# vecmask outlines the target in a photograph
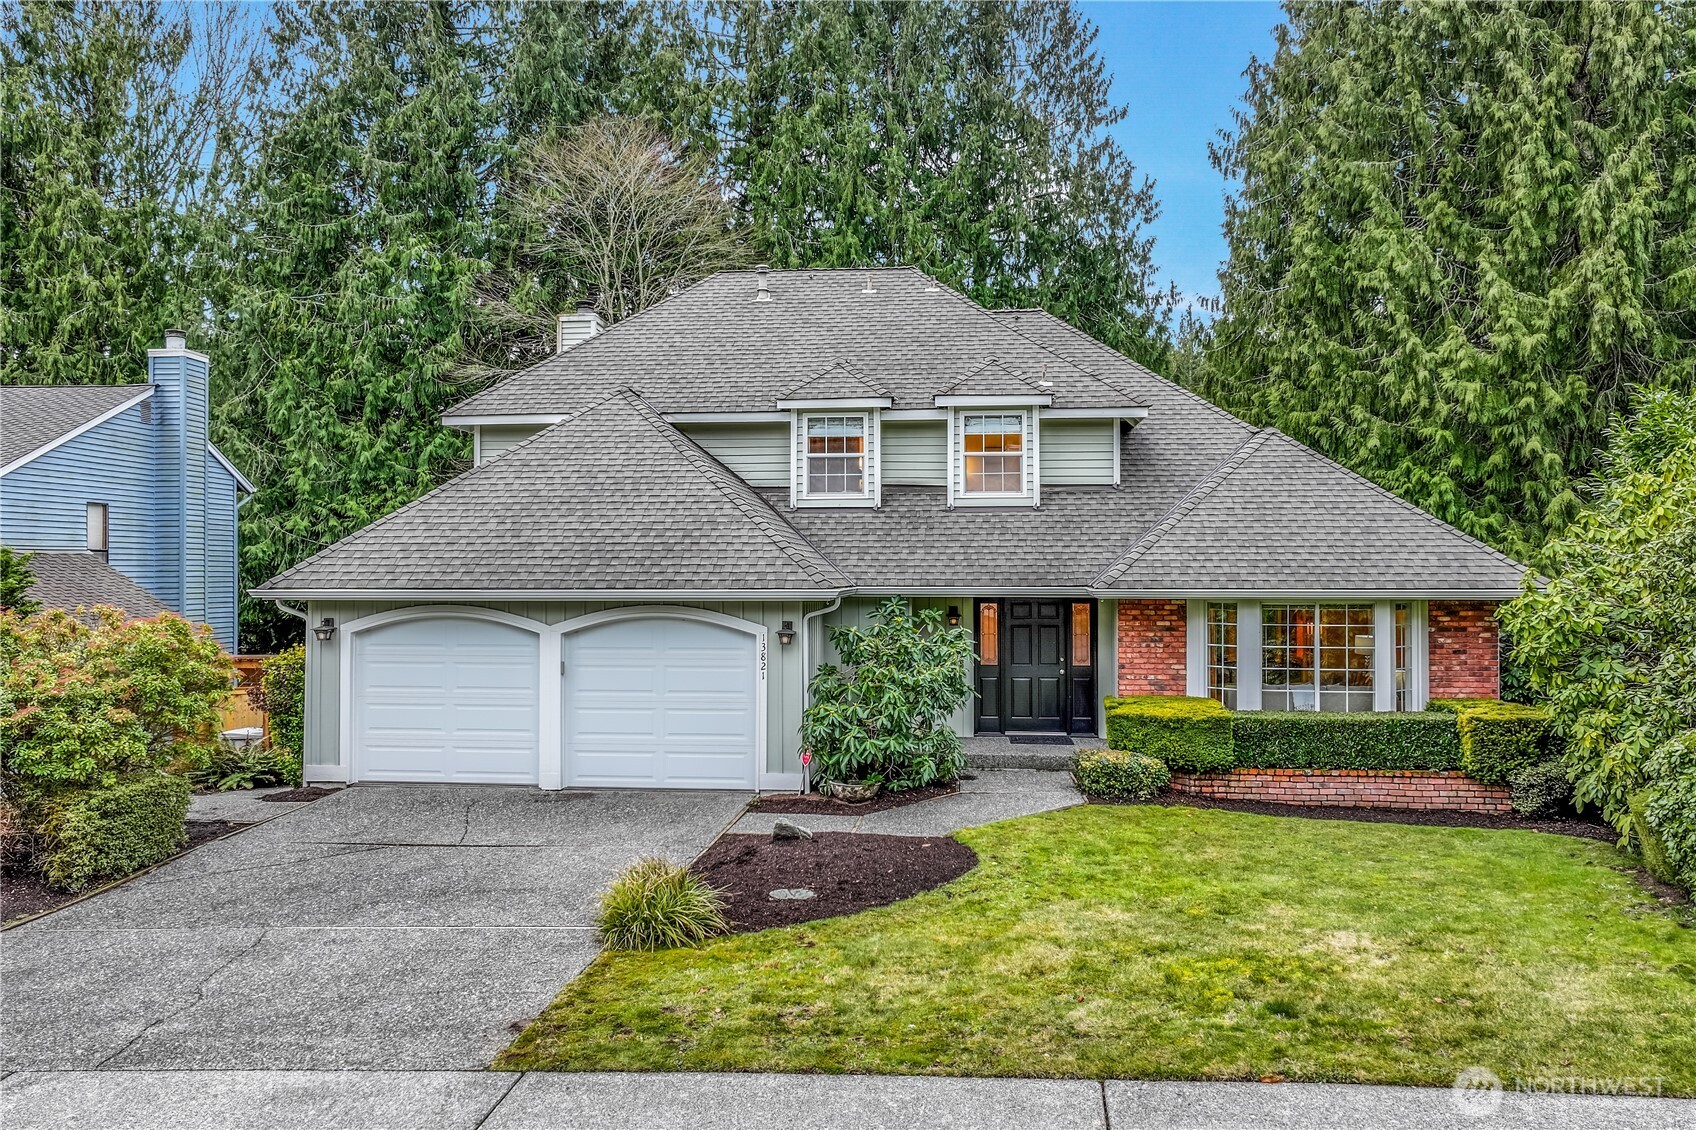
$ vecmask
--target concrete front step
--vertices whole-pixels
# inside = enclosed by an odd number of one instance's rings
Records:
[[[1069,770],[1077,749],[1055,746],[1021,746],[1009,745],[997,750],[974,751],[968,746],[966,759],[967,769],[1014,769],[1060,771]]]

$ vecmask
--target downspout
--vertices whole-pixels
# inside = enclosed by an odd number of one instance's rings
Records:
[[[310,623],[310,619],[308,613],[290,606],[281,599],[273,599],[272,603],[276,605],[281,610],[297,618],[306,623]]]
[[[810,683],[812,675],[809,652],[813,622],[819,617],[839,609],[846,594],[840,591],[831,603],[817,610],[803,615],[801,640],[802,644],[802,660],[804,684],[803,691],[803,708],[810,705]],[[804,764],[802,768],[802,793],[811,792],[810,764]]]

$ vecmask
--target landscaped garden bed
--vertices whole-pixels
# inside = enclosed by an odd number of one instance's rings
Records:
[[[1512,1077],[1659,1078],[1666,1095],[1696,1095],[1696,934],[1640,887],[1629,858],[1598,838],[1352,819],[1294,819],[1195,806],[1089,805],[965,830],[958,837],[980,864],[948,885],[861,914],[712,940],[698,948],[601,956],[496,1062],[503,1069],[824,1071],[1105,1078],[1310,1080],[1445,1085],[1472,1064]]]
[[[925,837],[823,832],[810,839],[775,839],[757,835],[724,835],[695,863],[693,870],[726,896],[726,915],[739,933],[839,916],[889,904],[957,879],[977,864],[977,854],[951,837]],[[811,898],[771,898],[771,891],[812,891]]]

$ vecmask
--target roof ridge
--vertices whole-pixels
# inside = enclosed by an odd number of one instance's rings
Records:
[[[1009,326],[995,316],[994,312],[950,286],[939,282],[939,292],[949,296],[972,311],[996,325],[998,329],[1012,334],[1066,366],[1086,375],[1094,375],[1076,362],[1056,352],[1045,345],[1019,332],[1016,327]],[[923,275],[915,266],[907,269]]]
[[[1364,485],[1393,503],[1483,549],[1503,562],[1528,571],[1530,566],[1516,560],[1480,539],[1427,511],[1374,481],[1273,427],[1266,427],[1263,431],[1292,445],[1302,453],[1326,464]]]
[[[497,465],[498,461],[492,460],[477,465],[456,475],[414,499],[301,560],[256,588],[268,588],[330,552],[360,540],[435,496]],[[508,449],[508,455],[539,440],[542,436],[602,406],[625,390],[621,389],[612,392],[592,403],[567,415],[555,423],[538,429],[536,433]]]
[[[890,395],[887,388],[868,376],[849,359],[839,357],[832,360],[829,365],[778,393],[778,399],[786,398],[840,369],[871,390],[882,396]]]
[[[998,357],[992,356],[986,358],[975,367],[940,390],[935,395],[942,396],[947,395],[954,389],[976,378],[992,367],[998,368],[1012,378],[1028,387],[1034,392],[1043,391],[1038,384],[1004,362]]]
[[[1254,431],[1221,460],[1193,487],[1141,535],[1135,543],[1099,573],[1092,582],[1092,587],[1110,585],[1118,581],[1140,557],[1144,555],[1213,492],[1274,434],[1269,428]]]
[[[648,424],[681,454],[713,477],[722,495],[755,524],[777,549],[821,585],[838,583],[838,579],[829,576],[817,564],[821,561],[836,572],[843,583],[849,580],[836,564],[760,497],[758,510],[749,505],[747,494],[752,488],[687,436],[667,422],[632,387],[623,390]],[[817,562],[808,558],[775,532],[780,527],[815,555]]]

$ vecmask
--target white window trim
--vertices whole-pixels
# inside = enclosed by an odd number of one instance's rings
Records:
[[[798,410],[791,413],[791,507],[867,507],[876,508],[881,506],[881,467],[880,410],[875,408],[854,409]],[[863,428],[865,468],[864,491],[852,494],[809,494],[807,487],[806,427],[808,419],[825,417],[859,418]]]
[[[1370,601],[1340,597],[1270,596],[1259,600],[1208,598],[1189,598],[1186,608],[1186,692],[1193,697],[1210,697],[1206,610],[1208,603],[1233,603],[1237,604],[1238,660],[1237,686],[1239,711],[1262,710],[1262,603],[1328,604],[1371,603],[1374,607],[1374,712],[1395,712],[1395,632],[1394,611],[1396,604],[1408,604],[1408,713],[1424,710],[1428,701],[1427,601],[1396,598]]]
[[[1001,406],[972,406],[968,408],[955,408],[949,415],[949,431],[948,504],[950,508],[961,506],[1006,506],[1027,503],[1034,508],[1040,505],[1040,425],[1035,407],[1007,406],[1004,401]],[[1024,447],[1022,465],[1024,489],[1017,493],[970,493],[965,490],[964,418],[971,415],[1016,415],[1021,416]]]

